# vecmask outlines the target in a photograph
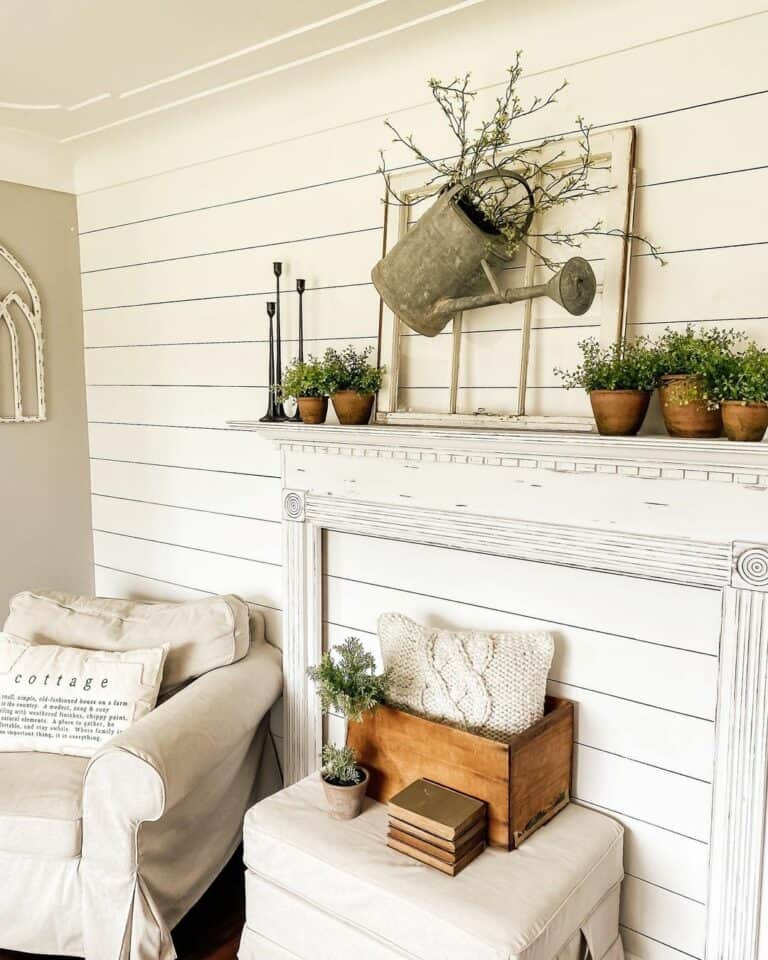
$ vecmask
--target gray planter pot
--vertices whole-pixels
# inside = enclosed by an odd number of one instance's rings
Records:
[[[357,817],[361,811],[369,780],[369,773],[364,767],[356,768],[364,773],[364,779],[358,784],[346,786],[336,785],[329,783],[322,777],[322,783],[331,817],[338,820],[348,820]]]

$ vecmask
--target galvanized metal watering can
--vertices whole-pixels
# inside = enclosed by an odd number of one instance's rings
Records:
[[[502,289],[495,271],[509,265],[506,239],[500,235],[486,231],[473,222],[456,201],[457,194],[468,185],[464,181],[443,193],[419,220],[373,268],[372,281],[385,303],[401,320],[418,333],[431,337],[441,332],[455,314],[467,310],[503,303],[509,303],[547,295],[575,316],[586,313],[593,301],[597,285],[589,262],[579,257],[571,258],[548,283],[527,287]],[[521,229],[524,234],[529,229],[533,214],[534,198],[529,186],[523,178],[509,171],[488,170],[478,175],[472,182],[491,177],[514,180],[527,191],[530,207]]]

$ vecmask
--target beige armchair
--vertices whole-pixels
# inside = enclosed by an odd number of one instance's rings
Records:
[[[91,759],[40,753],[0,753],[0,947],[28,952],[83,957],[87,960],[168,960],[176,956],[170,931],[205,891],[240,844],[243,815],[251,804],[268,728],[270,709],[282,692],[280,652],[262,640],[251,644],[242,660],[214,669],[189,683],[124,732],[102,746]]]

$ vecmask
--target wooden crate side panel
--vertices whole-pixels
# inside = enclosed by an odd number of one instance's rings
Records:
[[[518,846],[537,829],[551,819],[569,802],[572,764],[574,707],[571,702],[559,700],[554,710],[546,715],[541,723],[522,736],[520,745],[513,743],[510,747],[510,816],[512,845]]]

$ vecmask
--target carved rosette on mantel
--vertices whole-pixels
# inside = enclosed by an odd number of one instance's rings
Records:
[[[316,769],[322,740],[321,717],[306,671],[322,653],[322,529],[366,534],[720,590],[723,596],[707,919],[707,960],[757,960],[761,924],[768,769],[768,445],[656,438],[621,438],[397,427],[271,426],[234,422],[235,428],[260,429],[282,448],[285,594],[284,630],[287,778],[291,782]]]

